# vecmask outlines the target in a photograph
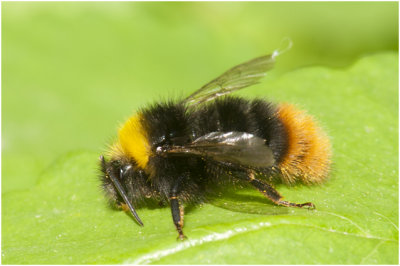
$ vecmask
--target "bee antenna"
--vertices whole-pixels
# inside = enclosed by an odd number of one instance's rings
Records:
[[[293,45],[293,41],[288,37],[286,37],[281,40],[280,47],[278,49],[274,50],[271,57],[274,59],[276,57],[286,52],[291,49],[292,45]]]
[[[108,174],[110,178],[114,184],[124,201],[128,206],[130,211],[135,218],[138,223],[142,226],[143,226],[143,223],[136,212],[134,208],[128,199],[126,193],[118,180],[111,171],[107,171],[109,172]]]

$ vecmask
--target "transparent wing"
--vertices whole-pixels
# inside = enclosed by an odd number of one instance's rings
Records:
[[[192,106],[215,99],[217,97],[222,96],[252,85],[258,83],[261,78],[265,76],[267,71],[273,68],[275,62],[276,52],[272,54],[256,58],[244,63],[236,66],[227,71],[223,74],[202,87],[184,100],[183,101],[186,105]]]
[[[264,139],[257,137],[252,134],[244,132],[212,132],[201,137],[189,144],[184,146],[175,146],[165,151],[166,153],[179,155],[190,154],[211,158],[216,161],[232,163],[250,167],[268,167],[273,165],[275,161],[271,150],[265,143]]]

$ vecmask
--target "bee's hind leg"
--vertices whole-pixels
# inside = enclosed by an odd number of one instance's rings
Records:
[[[184,222],[184,208],[182,204],[180,204],[178,197],[178,193],[179,183],[176,183],[172,188],[171,193],[169,198],[171,207],[172,218],[179,235],[178,234],[178,239],[183,240],[187,237],[184,235],[182,230]]]
[[[250,173],[246,173],[245,179],[256,188],[266,197],[276,204],[279,205],[289,207],[296,207],[301,208],[306,207],[310,209],[315,209],[315,205],[313,203],[309,202],[298,204],[299,203],[294,203],[282,200],[283,198],[278,191],[273,188],[272,186],[267,183],[262,181],[255,178],[253,172],[248,172]],[[240,176],[243,177],[243,175]]]

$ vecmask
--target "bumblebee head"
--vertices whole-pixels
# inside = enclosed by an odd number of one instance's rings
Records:
[[[132,214],[140,225],[143,226],[143,224],[141,220],[137,214],[134,207],[131,203],[131,200],[128,199],[128,195],[124,186],[125,182],[124,181],[125,177],[132,175],[133,169],[133,165],[129,164],[123,164],[117,160],[113,160],[106,162],[105,158],[101,154],[100,158],[100,162],[101,170],[104,175],[102,176],[103,182],[103,187],[106,192],[114,201],[119,202],[120,205],[124,206],[123,203]]]

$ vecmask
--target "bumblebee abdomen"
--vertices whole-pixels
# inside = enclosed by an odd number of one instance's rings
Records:
[[[275,160],[278,165],[282,161],[283,157],[287,152],[288,146],[288,138],[287,131],[284,125],[277,115],[277,107],[273,104],[260,99],[255,99],[250,104],[250,117],[254,122],[257,126],[255,131],[256,135],[265,139],[267,144],[271,149],[274,155]]]
[[[317,124],[311,116],[289,104],[281,104],[277,110],[277,116],[283,124],[287,133],[287,152],[283,154],[282,159],[279,165],[284,182],[289,183],[297,181],[301,181],[305,183],[320,183],[326,179],[330,167],[331,147],[330,142],[327,136]]]
[[[195,130],[197,137],[213,132],[227,132],[234,131],[251,133],[266,140],[266,144],[271,148],[276,162],[279,163],[283,154],[285,154],[287,147],[287,141],[286,130],[279,118],[276,115],[276,106],[270,103],[260,99],[248,100],[238,97],[229,97],[220,98],[197,111],[196,128]]]
[[[292,105],[284,104],[277,106],[261,99],[249,100],[237,97],[223,97],[197,111],[196,135],[199,136],[212,132],[227,132],[232,131],[247,132],[253,134],[266,140],[266,144],[272,150],[277,168],[281,171],[280,179],[285,183],[292,183],[298,181],[306,183],[320,183],[327,177],[329,169],[331,152],[329,139],[316,123],[312,117],[304,112],[296,109]],[[271,172],[265,170],[266,174]]]

